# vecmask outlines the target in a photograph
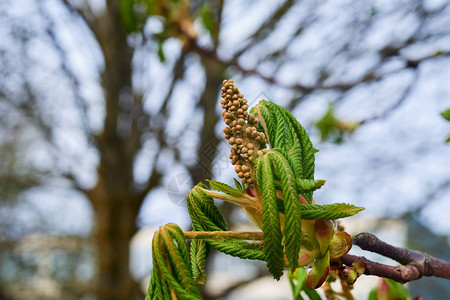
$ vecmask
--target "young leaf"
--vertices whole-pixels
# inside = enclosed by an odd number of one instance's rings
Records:
[[[312,289],[309,288],[305,285],[303,290],[309,298],[311,300],[322,300],[321,296],[319,294],[316,290]]]
[[[246,193],[245,189],[241,183],[237,180],[234,177],[233,179],[237,190],[241,191],[242,194]]]
[[[328,220],[316,220],[314,223],[314,233],[317,240],[319,244],[319,248],[322,255],[327,251],[329,245],[334,235],[334,230],[332,222]]]
[[[187,244],[182,230],[175,224],[167,224],[166,226],[162,226],[154,235],[152,243],[152,253],[154,266],[150,283],[151,288],[148,292],[148,298],[153,299],[170,299],[174,292],[177,298],[188,299],[201,299],[200,294],[192,277],[190,266],[190,261]]]
[[[319,180],[303,179],[298,179],[297,181],[297,185],[299,189],[299,190],[307,192],[310,191],[314,191],[321,188],[325,183],[327,181],[323,180]]]
[[[291,270],[295,270],[298,265],[298,257],[300,248],[301,230],[301,218],[302,218],[299,198],[297,190],[296,179],[295,175],[290,165],[284,156],[282,152],[276,149],[272,149],[266,154],[274,163],[276,170],[276,175],[280,178],[284,200],[284,212],[285,216],[284,231],[284,236],[286,256]]]
[[[303,194],[307,192],[311,192],[321,188],[326,182],[325,180],[321,180],[301,179],[297,179],[297,183],[298,191],[299,194]],[[281,185],[279,182],[275,181],[275,185],[276,189],[281,189]]]
[[[193,229],[197,231],[215,231],[228,230],[227,224],[224,217],[220,211],[214,203],[214,200],[206,195],[200,188],[206,188],[205,184],[200,183],[195,187],[188,193],[187,200],[187,206],[190,217],[191,217]]]
[[[335,259],[340,257],[345,254],[351,249],[352,245],[352,240],[349,234],[343,231],[340,231],[335,234],[329,246],[330,256],[331,259]]]
[[[212,10],[210,5],[206,2],[201,7],[200,12],[201,20],[203,25],[208,31],[213,37],[216,32],[215,16]]]
[[[263,197],[262,207],[263,215],[263,227],[264,247],[265,259],[269,270],[278,281],[283,274],[284,257],[283,253],[282,240],[276,193],[274,185],[271,163],[268,155],[265,155],[258,158],[256,168],[256,180]]]
[[[287,114],[291,123],[295,130],[298,139],[301,145],[301,156],[302,168],[301,179],[314,179],[314,175],[315,159],[314,154],[319,151],[314,148],[310,139],[306,131],[289,111],[286,110],[286,114]]]
[[[353,205],[349,204],[341,203],[337,203],[333,204],[322,205],[314,204],[301,204],[302,217],[307,220],[329,220],[343,218],[355,215],[356,214],[365,209],[362,207],[357,207]]]
[[[261,123],[261,124],[263,128],[269,144],[271,148],[274,148],[276,132],[276,126],[277,122],[276,118],[271,112],[268,107],[267,108],[264,104],[268,101],[261,101],[258,105],[251,109],[251,113],[255,114]]]
[[[318,293],[314,290],[307,287],[305,283],[307,275],[307,271],[306,270],[302,268],[298,268],[293,274],[291,272],[289,275],[289,279],[293,293],[293,296],[294,300],[302,300],[304,299],[301,294],[302,291],[307,295],[310,300],[320,300],[322,299]]]
[[[330,259],[329,252],[327,251],[324,256],[323,256],[319,258],[315,261],[311,270],[308,274],[306,281],[306,285],[310,288],[313,289],[317,289],[323,284],[327,277],[329,272],[330,266],[329,267]]]
[[[252,110],[258,117],[262,124],[269,141],[271,148],[280,148],[288,153],[287,158],[296,176],[302,179],[314,179],[314,156],[317,151],[313,146],[305,130],[289,111],[280,106],[268,101],[263,100]],[[306,192],[304,196],[310,203],[312,199],[312,192]]]
[[[245,241],[231,240],[208,240],[208,244],[215,248],[217,250],[226,254],[244,259],[248,259],[265,261],[265,256],[262,244],[256,243],[250,243]]]
[[[446,110],[441,112],[441,116],[448,121],[450,121],[450,109],[446,109]]]
[[[309,264],[321,254],[319,249],[314,249],[310,250],[305,247],[302,245],[300,249],[299,256],[299,267],[301,267],[305,266]]]
[[[235,196],[241,196],[242,194],[241,190],[232,188],[232,187],[224,183],[219,182],[217,181],[207,180],[211,188],[211,189]]]
[[[389,299],[394,299],[405,300],[410,299],[410,294],[403,284],[400,283],[388,278],[384,278],[386,281],[389,287]]]
[[[202,240],[192,240],[190,246],[190,252],[191,266],[193,278],[197,284],[204,285],[206,277],[205,268],[205,264],[206,258],[209,253],[210,248],[206,241]]]

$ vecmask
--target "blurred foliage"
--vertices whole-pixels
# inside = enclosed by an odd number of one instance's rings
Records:
[[[130,33],[137,33],[142,31],[149,17],[157,17],[162,24],[161,31],[154,33],[153,36],[157,42],[157,54],[161,62],[166,62],[166,55],[164,52],[164,42],[172,38],[176,38],[182,43],[184,47],[189,47],[192,42],[198,37],[198,32],[194,24],[196,20],[199,20],[205,30],[214,40],[218,40],[219,27],[217,15],[217,3],[208,1],[193,2],[188,0],[119,0],[121,11],[122,20],[124,25]]]
[[[316,290],[308,288],[306,284],[307,272],[304,268],[298,268],[293,272],[289,272],[288,276],[289,282],[291,287],[294,300],[301,300],[305,299],[316,300],[320,300],[322,299]]]
[[[450,109],[446,109],[448,110],[443,111],[441,114],[444,119],[448,121],[450,121]],[[450,143],[450,134],[446,139],[445,143],[446,141],[446,143]]]
[[[448,121],[450,121],[450,109],[448,109],[446,110],[441,113],[442,117]]]
[[[320,136],[322,141],[330,140],[338,144],[343,142],[346,135],[353,133],[357,129],[360,124],[356,122],[348,121],[344,121],[337,118],[335,112],[334,105],[330,104],[325,114],[319,119],[314,123],[315,127],[319,130]]]
[[[379,278],[377,287],[371,290],[368,300],[411,300],[409,292],[405,286],[393,280],[385,278]]]
[[[20,157],[20,151],[17,151],[17,145],[11,142],[0,144],[0,201],[15,202],[21,193],[32,187],[37,186],[41,183],[46,174],[35,168],[22,157]]]
[[[143,9],[141,1],[137,0],[117,0],[119,4],[120,13],[123,24],[127,31],[131,33],[137,32],[141,30],[145,21],[145,17],[143,13]]]

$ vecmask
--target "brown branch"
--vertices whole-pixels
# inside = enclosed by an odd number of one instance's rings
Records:
[[[80,6],[76,4],[69,0],[61,0],[62,4],[73,14],[78,16],[85,22],[88,27],[92,30],[93,34],[97,36],[98,32],[97,28],[98,26],[98,16],[95,16],[95,15],[92,10],[88,1],[84,1],[82,6]]]
[[[93,142],[93,137],[90,133],[89,126],[90,128],[88,117],[87,109],[87,104],[81,93],[80,83],[78,78],[68,64],[68,56],[66,51],[63,47],[63,45],[58,38],[55,30],[57,27],[55,23],[54,19],[48,11],[44,6],[44,5],[41,1],[38,5],[39,11],[46,23],[46,32],[59,57],[61,62],[60,65],[61,69],[67,77],[72,90],[74,94],[75,103],[78,107],[81,114],[81,119],[84,132],[86,134],[88,142],[92,145],[94,141]]]
[[[388,278],[403,283],[416,280],[424,276],[432,276],[450,279],[450,263],[420,252],[397,247],[393,246],[382,241],[372,234],[368,233],[360,233],[354,238],[353,243],[362,249],[376,253],[392,259],[402,264],[399,266],[390,266],[371,261],[364,257],[347,254],[339,258],[345,265],[350,265],[356,260],[364,262],[366,266],[365,274]]]
[[[343,255],[340,259],[345,265],[351,265],[355,261],[362,261],[367,265],[364,274],[393,279],[398,282],[405,283],[419,279],[424,276],[433,276],[448,279],[450,279],[450,263],[420,252],[397,247],[393,246],[382,241],[374,235],[370,233],[360,233],[354,238],[353,243],[364,250],[370,251],[392,259],[402,264],[399,266],[391,266],[382,264],[369,260],[365,257],[348,254]],[[263,232],[259,231],[189,231],[183,233],[187,239],[231,239],[248,240],[263,241]]]
[[[287,0],[273,12],[271,16],[264,21],[253,33],[248,39],[249,40],[248,44],[233,55],[233,60],[235,60],[252,47],[256,45],[259,41],[263,40],[269,36],[269,34],[273,32],[273,30],[283,18],[290,10],[295,3],[295,1]]]

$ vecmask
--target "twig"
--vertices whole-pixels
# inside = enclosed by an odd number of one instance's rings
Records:
[[[342,289],[342,296],[346,298],[344,299],[351,300],[355,300],[351,292],[351,286],[350,286],[341,278],[340,277],[340,281]]]
[[[364,262],[366,266],[365,274],[388,278],[392,279],[401,283],[417,280],[423,276],[432,276],[450,279],[450,263],[433,257],[427,254],[416,251],[406,249],[393,246],[382,241],[372,234],[368,233],[361,233],[357,235],[353,241],[354,244],[359,246],[361,249],[373,252],[390,258],[402,264],[401,266],[390,266],[374,262],[369,260],[364,257],[347,254],[339,258],[345,265],[350,265],[357,260]]]

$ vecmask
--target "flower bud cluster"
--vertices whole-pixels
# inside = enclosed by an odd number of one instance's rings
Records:
[[[253,161],[258,157],[269,151],[266,147],[267,141],[265,134],[261,132],[257,131],[258,119],[254,114],[248,112],[248,106],[247,101],[239,91],[237,87],[234,85],[232,80],[224,80],[221,92],[221,106],[224,110],[222,113],[223,120],[227,125],[223,130],[225,136],[232,148],[230,156],[231,162],[235,167],[236,172],[244,184],[251,184],[253,181]]]

